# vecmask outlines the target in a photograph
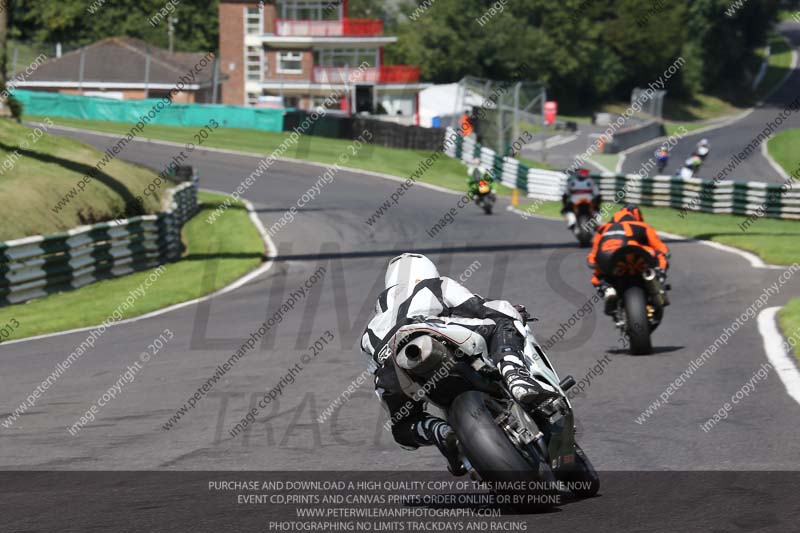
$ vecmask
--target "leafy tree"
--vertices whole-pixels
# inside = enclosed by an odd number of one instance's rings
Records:
[[[22,104],[7,92],[7,62],[8,20],[9,4],[8,0],[0,0],[0,116],[12,116],[19,121],[22,114]]]
[[[689,96],[700,91],[718,91],[747,79],[746,69],[752,67],[754,50],[765,43],[767,34],[777,15],[777,0],[745,3],[733,16],[725,16],[731,0],[560,0],[515,0],[492,10],[494,4],[480,0],[437,0],[413,21],[410,16],[419,4],[412,1],[403,7],[404,18],[396,25],[400,42],[387,50],[387,59],[392,62],[418,64],[425,79],[436,82],[452,82],[468,75],[506,80],[522,64],[527,64],[534,79],[544,82],[566,109],[584,109],[607,99],[626,100],[634,86],[646,86],[657,79],[680,57],[683,67],[668,82],[668,89],[672,95]]]
[[[89,10],[92,0],[34,0],[30,2],[13,2],[12,16],[14,29],[14,37],[21,40],[48,43],[62,42],[72,47],[85,45],[111,36],[127,36],[143,39],[159,47],[168,48],[167,17],[160,18],[154,26],[148,21],[167,5],[167,0],[107,0],[93,14]],[[218,46],[217,0],[181,0],[176,6],[173,15],[179,19],[175,27],[175,51],[205,51],[216,50]]]

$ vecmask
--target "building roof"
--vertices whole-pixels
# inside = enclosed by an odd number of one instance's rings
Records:
[[[41,85],[51,82],[56,86],[60,82],[76,83],[80,81],[80,61],[82,50],[84,54],[84,65],[83,82],[90,84],[97,83],[123,85],[128,84],[137,86],[145,83],[146,59],[150,55],[149,80],[150,85],[175,85],[182,76],[186,78],[191,77],[190,71],[198,71],[186,87],[210,85],[213,77],[213,60],[203,53],[171,53],[166,50],[155,47],[139,39],[124,37],[114,37],[105,39],[67,53],[58,58],[53,58],[43,63],[19,85]],[[204,57],[204,66],[199,64]]]

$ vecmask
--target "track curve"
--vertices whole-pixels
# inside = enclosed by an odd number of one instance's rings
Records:
[[[274,237],[278,252],[274,268],[241,288],[204,303],[111,329],[12,429],[0,428],[0,467],[4,469],[133,470],[440,470],[445,467],[435,448],[408,452],[398,449],[382,426],[386,418],[367,381],[332,418],[321,425],[315,418],[364,370],[357,342],[378,294],[387,259],[409,249],[427,251],[445,274],[462,280],[477,293],[524,303],[539,320],[534,329],[543,344],[593,296],[584,255],[560,220],[524,219],[501,208],[492,218],[469,205],[434,239],[426,232],[458,200],[456,195],[414,186],[372,227],[364,221],[398,187],[396,182],[342,170],[314,201]],[[602,357],[611,362],[574,401],[582,445],[598,470],[630,471],[691,470],[798,470],[800,411],[773,373],[719,425],[707,434],[699,427],[746,382],[766,359],[755,319],[746,321],[730,343],[709,359],[649,420],[639,425],[634,419],[776,279],[781,271],[752,269],[746,260],[703,245],[672,241],[672,304],[654,338],[656,355],[635,358],[622,353],[611,321],[594,310],[577,323],[549,351],[559,373],[582,379]],[[0,402],[3,418],[86,336],[78,333],[10,345],[0,350]],[[271,227],[324,172],[319,166],[278,161],[244,196],[253,202],[265,227]],[[281,303],[322,265],[328,272],[251,354],[244,358],[171,431],[161,426]],[[72,438],[66,430],[165,327],[176,336],[94,423]],[[199,150],[190,157],[204,187],[231,192],[256,167],[258,158]],[[271,389],[327,329],[336,340],[294,378],[255,426],[234,438],[227,433],[263,393]],[[128,146],[123,158],[159,169],[171,160],[176,148],[139,141]],[[799,293],[800,281],[793,279],[768,301],[772,307]],[[607,499],[583,502],[570,507],[592,513],[619,508]],[[112,140],[95,134],[69,134],[103,149]]]
[[[781,183],[785,180],[763,155],[759,146],[744,159],[733,159],[734,155],[741,152],[771,123],[778,124],[778,118],[791,103],[795,105],[800,94],[800,65],[795,65],[783,84],[779,87],[761,104],[741,118],[710,131],[702,132],[692,132],[682,138],[672,150],[669,163],[663,174],[675,174],[693,151],[701,138],[707,138],[712,150],[698,173],[699,178],[713,179],[727,167],[733,167],[719,179],[732,179],[736,181],[758,181],[772,183]],[[659,144],[655,143],[632,151],[625,158],[622,167],[623,173],[637,173],[653,155]],[[800,45],[800,23],[785,22],[779,25],[779,30],[789,41],[795,53]],[[781,131],[800,127],[800,114],[796,111],[781,119],[772,136]]]

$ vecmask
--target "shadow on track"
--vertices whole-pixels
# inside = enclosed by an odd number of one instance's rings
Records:
[[[339,252],[322,252],[314,254],[285,254],[276,256],[272,259],[277,262],[296,261],[313,261],[343,259],[351,259],[377,257],[384,257],[391,258],[406,252],[435,255],[465,253],[488,253],[506,251],[540,250],[557,249],[575,249],[575,244],[570,242],[562,243],[535,243],[531,244],[517,243],[452,247],[433,247],[417,248],[410,244],[408,248],[403,248],[363,251]]]
[[[638,358],[656,355],[671,353],[686,349],[685,346],[654,346],[651,353],[647,355],[642,355],[630,356]],[[607,353],[617,355],[629,355],[629,348],[614,348],[607,350]]]

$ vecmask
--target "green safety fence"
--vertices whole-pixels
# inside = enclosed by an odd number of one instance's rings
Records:
[[[205,126],[213,119],[224,127],[281,132],[283,128],[284,110],[223,105],[172,103],[164,106],[164,99],[119,100],[115,99],[23,90],[16,89],[12,95],[22,103],[26,114],[68,118],[134,123],[141,121],[143,116],[148,118],[146,122],[159,125],[182,126]]]
[[[800,190],[796,190],[792,180],[779,184],[769,184],[761,182],[737,182],[728,180],[717,182],[695,178],[685,178],[670,176],[643,177],[632,175],[592,175],[601,190],[603,198],[620,203],[631,203],[713,213],[766,216],[772,218],[800,220]],[[504,157],[481,145],[471,138],[459,137],[444,150],[447,155],[460,160],[468,165],[475,165],[491,171],[506,186],[519,189],[527,193],[528,197],[546,200],[559,200],[566,186],[566,175],[562,172],[530,168],[511,157]],[[448,138],[456,132],[452,129],[448,129]]]

